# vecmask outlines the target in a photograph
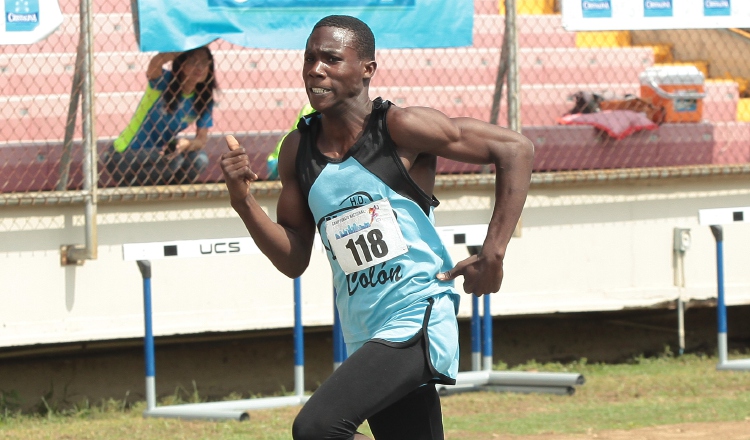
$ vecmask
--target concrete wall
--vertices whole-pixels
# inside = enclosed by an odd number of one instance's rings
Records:
[[[679,295],[673,284],[672,229],[679,226],[691,228],[693,243],[685,258],[686,285],[682,296],[699,301],[716,295],[715,243],[708,227],[697,225],[698,209],[750,206],[750,188],[746,176],[633,180],[605,183],[533,186],[522,220],[521,236],[513,239],[507,253],[503,290],[492,298],[493,315],[513,315],[614,310],[664,306]],[[142,279],[134,261],[122,261],[122,244],[132,243],[243,237],[247,232],[224,198],[196,200],[100,204],[98,218],[99,258],[79,266],[60,267],[60,245],[83,243],[83,219],[81,206],[58,205],[0,208],[0,347],[9,348],[45,344],[137,338],[143,335]],[[154,331],[156,336],[285,328],[293,325],[292,281],[280,275],[262,255],[229,255],[200,258],[154,260],[152,284]],[[435,215],[438,226],[486,223],[490,214],[492,188],[478,186],[439,189],[437,196],[442,202]],[[750,272],[746,271],[750,224],[725,225],[725,263],[727,304],[750,304]],[[302,278],[304,324],[312,327],[332,323],[332,293],[330,268],[322,252],[315,249],[311,265]],[[264,196],[259,199],[271,216],[275,217],[275,196]],[[455,260],[469,256],[464,246],[449,247]],[[470,300],[462,303],[461,316],[470,315]]]
[[[640,355],[650,356],[678,351],[677,316],[674,310],[661,309],[508,316],[495,317],[493,325],[493,360],[513,366],[533,360],[540,362],[568,362],[585,358],[589,363],[610,362],[627,362]],[[161,405],[176,395],[187,401],[196,389],[201,399],[222,400],[231,394],[249,397],[268,396],[295,389],[294,378],[295,355],[291,330],[239,332],[198,336],[169,336],[156,338],[156,394]],[[55,408],[66,408],[86,400],[93,405],[109,399],[131,402],[145,401],[145,391],[142,341],[133,339],[110,344],[105,342],[51,347],[45,354],[39,350],[23,356],[7,357],[0,351],[0,391],[17,397],[6,403],[16,402],[23,410],[44,412],[45,404]],[[330,327],[306,328],[304,343],[304,382],[306,392],[314,391],[332,372],[333,357]],[[716,355],[716,312],[714,307],[691,307],[685,313],[686,352]],[[750,306],[728,307],[729,349],[731,358],[750,358]],[[461,353],[459,368],[463,372],[471,369],[470,321],[462,318],[459,322]]]

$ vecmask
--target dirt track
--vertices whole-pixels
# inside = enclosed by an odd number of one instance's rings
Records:
[[[569,435],[551,434],[518,437],[512,436],[493,435],[490,439],[507,440],[589,440],[593,439],[602,440],[750,440],[750,417],[743,422],[735,422],[697,423],[659,426],[625,431],[621,430],[611,431],[593,431],[586,434]]]

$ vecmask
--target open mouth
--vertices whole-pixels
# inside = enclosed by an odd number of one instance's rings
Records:
[[[330,89],[321,88],[317,87],[313,87],[309,89],[311,90],[312,94],[317,95],[322,95],[327,93],[330,92]]]

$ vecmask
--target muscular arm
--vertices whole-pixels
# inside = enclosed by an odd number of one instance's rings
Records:
[[[249,190],[249,183],[257,179],[257,175],[250,169],[250,163],[246,153],[232,136],[227,136],[227,143],[230,150],[222,155],[221,166],[230,195],[231,204],[243,221],[248,231],[259,248],[280,271],[291,278],[299,277],[308,266],[314,238],[314,221],[296,181],[294,159],[296,152],[296,145],[299,140],[298,133],[292,132],[284,142],[279,159],[279,173],[282,183],[282,188],[277,207],[277,222],[273,221],[263,210]]]
[[[480,295],[498,291],[502,281],[502,264],[510,238],[520,217],[529,187],[533,161],[533,144],[519,133],[471,118],[450,118],[435,110],[421,107],[399,108],[392,107],[388,114],[388,125],[391,136],[397,145],[400,153],[407,161],[423,153],[428,153],[454,160],[476,164],[494,165],[496,170],[495,202],[485,241],[480,254],[458,263],[449,273],[440,278],[452,279],[459,275],[464,275],[464,291]]]

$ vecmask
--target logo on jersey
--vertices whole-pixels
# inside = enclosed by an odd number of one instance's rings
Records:
[[[374,201],[373,197],[368,192],[356,192],[344,198],[339,204],[342,208],[336,210],[321,217],[316,226],[320,233],[321,228],[324,223],[332,219],[336,218],[340,215],[354,208],[368,204]],[[336,259],[331,250],[330,245],[324,237],[323,240],[323,245],[327,252],[331,254],[333,259]],[[323,238],[325,234],[321,234]]]

